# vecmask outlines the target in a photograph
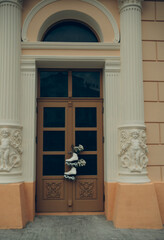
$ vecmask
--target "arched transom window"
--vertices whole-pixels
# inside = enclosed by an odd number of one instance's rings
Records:
[[[61,21],[51,26],[44,35],[42,41],[47,42],[98,42],[98,38],[92,29],[85,24],[85,23],[74,20],[63,20],[65,21]]]

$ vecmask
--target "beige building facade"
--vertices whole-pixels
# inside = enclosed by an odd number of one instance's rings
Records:
[[[164,135],[164,3],[160,1],[122,0],[23,0],[0,0],[0,27],[2,34],[0,42],[0,87],[0,197],[0,228],[25,228],[26,222],[33,221],[36,214],[64,214],[68,215],[77,214],[105,214],[107,219],[119,228],[150,228],[161,229],[164,223]],[[56,156],[60,159],[69,157],[68,153],[71,149],[71,144],[82,143],[77,140],[80,134],[84,134],[84,142],[95,142],[96,148],[92,146],[84,151],[81,156],[86,157],[89,168],[76,175],[76,182],[65,179],[63,175],[67,168],[57,173],[60,163],[52,163],[51,156]],[[48,41],[44,40],[49,30],[61,23],[66,26],[69,22],[81,24],[93,34],[98,41]],[[68,75],[68,94],[61,97],[42,95],[47,80],[41,79],[42,72],[60,73]],[[77,97],[73,90],[74,76],[81,81],[78,77],[79,72],[87,76],[96,72],[99,76],[99,95]],[[58,126],[45,125],[45,112],[48,107],[65,109],[64,125],[59,121]],[[81,126],[76,124],[76,111],[84,110],[88,107],[92,112],[97,111],[95,124]],[[65,133],[64,148],[52,137],[46,137],[46,132]],[[86,76],[84,83],[88,82],[92,90],[97,91],[96,80],[89,80]],[[59,146],[58,149],[50,148],[51,142]],[[56,92],[60,86],[56,81]],[[86,116],[83,123],[88,121]],[[90,138],[91,134],[96,137]],[[49,117],[47,121],[52,122]]]

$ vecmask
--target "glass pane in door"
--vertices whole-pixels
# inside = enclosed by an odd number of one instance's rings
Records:
[[[40,71],[40,97],[68,97],[68,72],[66,71]]]
[[[73,71],[72,74],[72,96],[75,97],[100,97],[100,72],[98,71]]]
[[[44,110],[44,116],[43,120],[44,124],[44,127],[65,127],[65,108],[63,107],[45,107]]]
[[[87,151],[96,151],[97,149],[97,132],[95,131],[76,131],[75,134],[75,142],[77,147],[80,143],[81,144],[84,146],[84,150]]]
[[[43,176],[47,176],[62,175],[64,174],[65,164],[65,155],[43,155]]]
[[[86,161],[86,165],[77,169],[77,174],[80,175],[97,175],[97,155],[83,155],[79,156],[81,158],[79,159],[84,159]]]
[[[78,107],[80,108],[75,108],[75,126],[78,127],[96,127],[97,125],[96,108],[94,107]]]
[[[44,131],[43,134],[43,151],[65,151],[65,131]]]

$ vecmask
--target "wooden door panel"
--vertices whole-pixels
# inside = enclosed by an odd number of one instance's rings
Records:
[[[97,142],[93,144],[88,144],[89,148],[87,150],[87,144],[83,152],[81,153],[80,157],[86,160],[86,170],[80,169],[82,173],[76,176],[76,180],[73,187],[73,210],[78,212],[83,211],[103,211],[103,151],[102,147],[103,147],[102,141],[103,137],[102,132],[103,134],[102,127],[102,103],[99,99],[99,101],[91,101],[87,102],[83,101],[78,102],[74,102],[73,107],[73,130],[74,144],[76,143],[77,131],[79,134],[80,130],[82,134],[86,132],[91,133],[95,133],[90,135],[95,139],[90,138],[89,141]],[[86,109],[86,114],[88,114],[86,117],[86,121],[84,120],[85,124],[79,127],[80,124],[76,124],[77,116],[75,115],[79,112],[76,110],[80,108]],[[92,120],[92,116],[90,116],[89,111],[91,111],[92,115],[97,118]],[[86,136],[90,136],[87,133]],[[96,114],[94,113],[96,109]],[[88,163],[88,168],[87,166]]]
[[[102,100],[71,100],[55,101],[45,100],[38,101],[38,137],[37,160],[37,212],[46,212],[89,211],[103,211],[103,145],[102,140],[103,136],[102,125]],[[80,153],[80,157],[85,159],[88,163],[82,170],[82,167],[77,170],[78,174],[74,182],[64,179],[64,171],[69,171],[70,167],[64,164],[66,159],[70,158],[71,144],[76,145],[76,143],[85,145],[84,152]],[[57,115],[57,119],[53,117]],[[62,145],[64,140],[64,148]],[[63,118],[63,111],[64,113],[64,121]],[[78,113],[80,118],[78,120]],[[77,141],[83,141],[82,143]]]
[[[66,130],[68,127],[68,106],[67,102],[56,102],[58,103],[50,102],[38,102],[38,137],[37,160],[37,212],[49,212],[68,211],[68,202],[70,191],[70,183],[64,180],[63,176],[65,170],[65,159],[68,155],[67,156],[68,148],[67,150],[68,142],[67,144],[68,138],[68,133]],[[64,122],[61,118],[62,124],[60,124],[58,120],[54,121],[50,121],[46,125],[44,121],[45,114],[45,110],[49,109],[51,110],[55,109],[59,110],[64,108],[65,112],[64,117]],[[63,139],[59,141],[58,139],[53,142],[54,145],[56,142],[57,147],[50,144],[44,143],[45,139],[47,142],[48,138],[45,137],[44,133],[50,133],[48,132],[55,133],[62,133],[62,139],[64,131],[64,148],[58,145],[58,141],[63,143]]]

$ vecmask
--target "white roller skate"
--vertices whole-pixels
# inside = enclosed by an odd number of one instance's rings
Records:
[[[75,167],[72,167],[70,171],[64,173],[64,175],[71,176],[75,176],[77,173],[77,171]]]
[[[72,167],[70,171],[64,173],[64,178],[68,179],[69,180],[73,180],[74,182],[75,178],[77,172],[75,167]]]
[[[66,162],[69,163],[73,163],[78,161],[78,155],[75,153],[73,153],[72,157],[68,159],[66,159]]]

